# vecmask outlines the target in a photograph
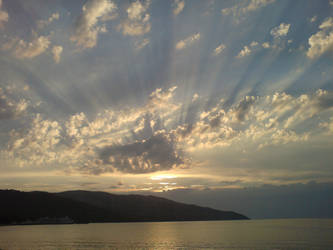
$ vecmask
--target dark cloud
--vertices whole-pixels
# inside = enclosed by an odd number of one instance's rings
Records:
[[[14,109],[8,104],[7,100],[1,97],[0,98],[0,120],[5,119],[9,119],[15,117],[16,115],[15,109]]]
[[[320,109],[323,110],[328,109],[333,107],[333,93],[331,92],[327,92],[327,94],[319,95],[317,100],[317,104]],[[317,92],[318,94],[318,91]]]
[[[78,168],[78,171],[89,175],[100,175],[100,174],[113,172],[113,168],[111,166],[100,164],[91,164],[87,163],[82,166]]]
[[[245,118],[247,114],[250,110],[251,106],[254,104],[255,100],[255,98],[251,96],[246,96],[238,105],[235,110],[238,121],[244,121]]]
[[[19,101],[16,101],[8,97],[4,91],[0,87],[0,120],[7,119],[12,119],[16,118],[21,114],[24,112],[27,107],[28,103],[23,99]]]
[[[105,165],[111,165],[115,169],[121,172],[132,173],[146,173],[170,169],[183,163],[180,152],[176,149],[174,141],[171,136],[163,132],[160,132],[150,137],[149,139],[135,142],[131,144],[121,145],[114,145],[103,148],[100,153],[100,157]]]
[[[99,183],[93,182],[83,182],[85,183],[81,183],[80,186],[85,187],[95,185]]]
[[[219,184],[223,186],[235,185],[239,184],[243,182],[242,180],[235,180],[231,181],[221,181]]]

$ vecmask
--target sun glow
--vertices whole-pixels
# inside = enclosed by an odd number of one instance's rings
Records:
[[[153,175],[155,176],[151,176],[150,179],[153,180],[157,180],[172,179],[177,178],[177,176],[173,175]]]

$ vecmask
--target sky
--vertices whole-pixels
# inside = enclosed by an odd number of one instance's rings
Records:
[[[160,0],[125,1],[105,0],[72,1],[62,0],[0,0],[0,189],[43,190],[52,192],[75,189],[96,190],[117,193],[150,193],[178,200],[244,211],[238,201],[227,203],[220,197],[236,197],[241,200],[249,196],[249,190],[257,194],[288,196],[300,189],[306,198],[314,190],[329,190],[322,196],[322,201],[333,198],[333,8],[333,1],[287,0],[244,0],[240,1]],[[258,207],[265,198],[257,195]]]

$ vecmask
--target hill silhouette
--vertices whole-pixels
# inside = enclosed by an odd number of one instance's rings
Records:
[[[104,192],[76,191],[70,191],[58,193],[52,193],[36,191],[32,192],[24,192],[13,190],[0,190],[0,199],[2,204],[0,207],[0,224],[36,224],[72,222],[77,223],[102,222],[133,222],[156,221],[184,221],[207,220],[232,220],[249,219],[245,216],[231,211],[222,211],[210,208],[185,204],[162,198],[152,196],[136,195],[117,195]],[[66,217],[68,220],[61,219]]]

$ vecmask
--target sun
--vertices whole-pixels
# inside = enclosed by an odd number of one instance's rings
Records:
[[[155,175],[150,177],[151,180],[157,180],[172,179],[177,178],[177,176],[175,175],[169,175],[164,174],[160,175]]]

